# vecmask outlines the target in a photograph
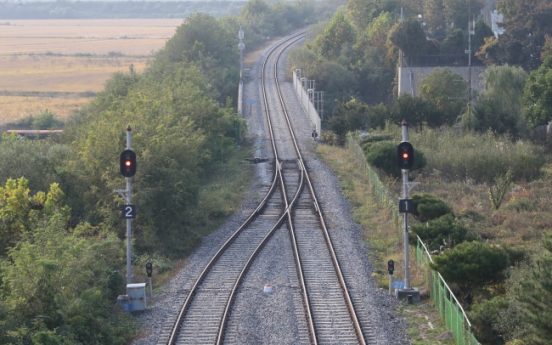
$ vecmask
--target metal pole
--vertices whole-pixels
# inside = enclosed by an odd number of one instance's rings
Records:
[[[389,276],[389,295],[393,295],[392,290],[393,281],[393,277],[390,273],[388,276]]]
[[[131,252],[132,250],[131,247],[132,238],[131,225],[131,219],[127,218],[126,225],[127,250],[127,284],[131,284],[132,282]],[[125,178],[126,182],[126,189],[127,203],[130,204],[132,203],[132,178]],[[127,149],[131,149],[131,129],[130,124],[127,128]]]
[[[410,287],[409,260],[409,245],[408,222],[408,214],[406,211],[403,215],[404,227],[404,249],[405,271],[405,284],[404,289],[409,291]],[[404,169],[402,170],[403,180],[403,198],[408,200],[408,185],[407,187],[408,179],[408,170]],[[407,122],[403,120],[402,125],[402,141],[405,142],[407,141]]]
[[[152,278],[150,277],[148,277],[149,281],[150,298],[151,299],[153,299],[152,286]]]
[[[243,50],[245,46],[243,42],[244,34],[244,33],[240,24],[240,28],[238,34],[239,42],[238,47],[240,51],[240,81],[242,81],[243,63]]]

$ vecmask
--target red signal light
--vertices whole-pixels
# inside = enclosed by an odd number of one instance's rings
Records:
[[[408,142],[402,142],[398,145],[397,150],[397,154],[398,152],[397,159],[398,167],[401,169],[407,170],[412,168],[414,161],[414,150],[412,145]]]
[[[136,155],[133,150],[127,149],[121,153],[120,160],[120,170],[122,175],[129,178],[134,176],[136,172]]]

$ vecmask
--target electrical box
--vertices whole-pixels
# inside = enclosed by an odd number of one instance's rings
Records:
[[[146,288],[145,290],[146,283],[137,283],[135,284],[127,284],[127,294],[129,302],[132,306],[132,311],[142,311],[146,309]]]

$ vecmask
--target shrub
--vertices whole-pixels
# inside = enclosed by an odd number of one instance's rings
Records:
[[[363,148],[368,163],[372,166],[379,169],[385,173],[397,177],[401,177],[401,171],[397,164],[397,144],[390,141],[378,141],[380,142],[369,143],[365,144]],[[426,160],[422,151],[416,150],[414,152],[414,164],[411,170],[417,170],[426,166]]]
[[[477,183],[487,183],[492,181],[497,177],[503,175],[506,171],[511,170],[513,181],[525,180],[529,181],[538,177],[544,164],[544,156],[543,149],[526,141],[512,141],[509,136],[499,136],[489,131],[485,133],[461,133],[457,131],[444,129],[439,131],[433,130],[426,130],[422,133],[410,133],[411,141],[416,149],[432,153],[427,158],[427,171],[439,171],[441,176],[447,180],[459,180],[470,179]]]
[[[456,284],[459,288],[463,295],[463,299],[466,300],[474,289],[480,288],[485,286],[502,282],[504,279],[504,271],[509,265],[508,255],[505,250],[500,247],[490,245],[477,242],[465,242],[458,245],[454,248],[446,251],[440,255],[433,257],[433,263],[429,263],[431,268],[440,272],[446,282]]]
[[[388,135],[369,135],[371,136],[366,136],[361,138],[360,141],[360,146],[364,147],[366,143],[367,144],[383,141],[390,141],[394,138],[392,136]]]
[[[497,322],[500,312],[508,309],[508,301],[503,297],[498,296],[492,299],[483,301],[474,305],[471,312],[469,313],[469,317],[478,340],[479,341],[484,344],[493,345],[501,345],[505,343],[501,333],[493,329],[493,325]]]
[[[472,233],[468,231],[462,222],[457,219],[451,213],[425,223],[419,223],[411,225],[411,231],[418,235],[422,241],[426,244],[429,250],[435,250],[439,249],[441,245],[445,245],[445,247],[450,248],[466,241],[474,241],[477,237]],[[410,237],[414,240],[415,236]]]
[[[452,208],[446,203],[442,200],[430,194],[425,193],[421,195],[417,194],[412,196],[414,206],[414,210],[413,215],[421,222],[426,222],[440,217],[449,214],[453,214]]]

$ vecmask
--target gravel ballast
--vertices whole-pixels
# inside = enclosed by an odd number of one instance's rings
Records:
[[[410,344],[406,329],[406,320],[396,315],[392,309],[401,303],[389,296],[387,292],[378,288],[371,275],[374,270],[368,258],[369,245],[364,240],[362,228],[352,220],[350,204],[341,193],[340,183],[333,172],[315,156],[317,142],[312,141],[311,135],[312,127],[293,89],[293,85],[280,77],[283,94],[305,162],[312,172],[311,176],[342,270],[363,327],[369,323],[378,345],[391,344]],[[287,229],[283,226],[275,234],[250,269],[235,300],[224,344],[254,345],[263,344],[309,344],[297,280]],[[172,321],[195,279],[215,252],[249,215],[259,200],[258,186],[270,184],[270,162],[256,164],[256,177],[249,190],[249,199],[219,229],[203,239],[202,244],[190,257],[184,268],[165,286],[156,294],[153,305],[137,317],[145,336],[134,342],[135,345],[158,344],[161,333]],[[244,85],[244,115],[249,125],[249,135],[256,147],[254,155],[263,158],[271,158],[266,131],[266,126],[260,102],[259,77],[260,63],[268,50],[259,57],[259,61],[251,71],[252,79]],[[262,289],[269,282],[273,288],[272,294],[265,294]],[[278,70],[282,77],[286,74],[285,66],[281,65]],[[249,99],[256,101],[253,105],[247,104]]]

